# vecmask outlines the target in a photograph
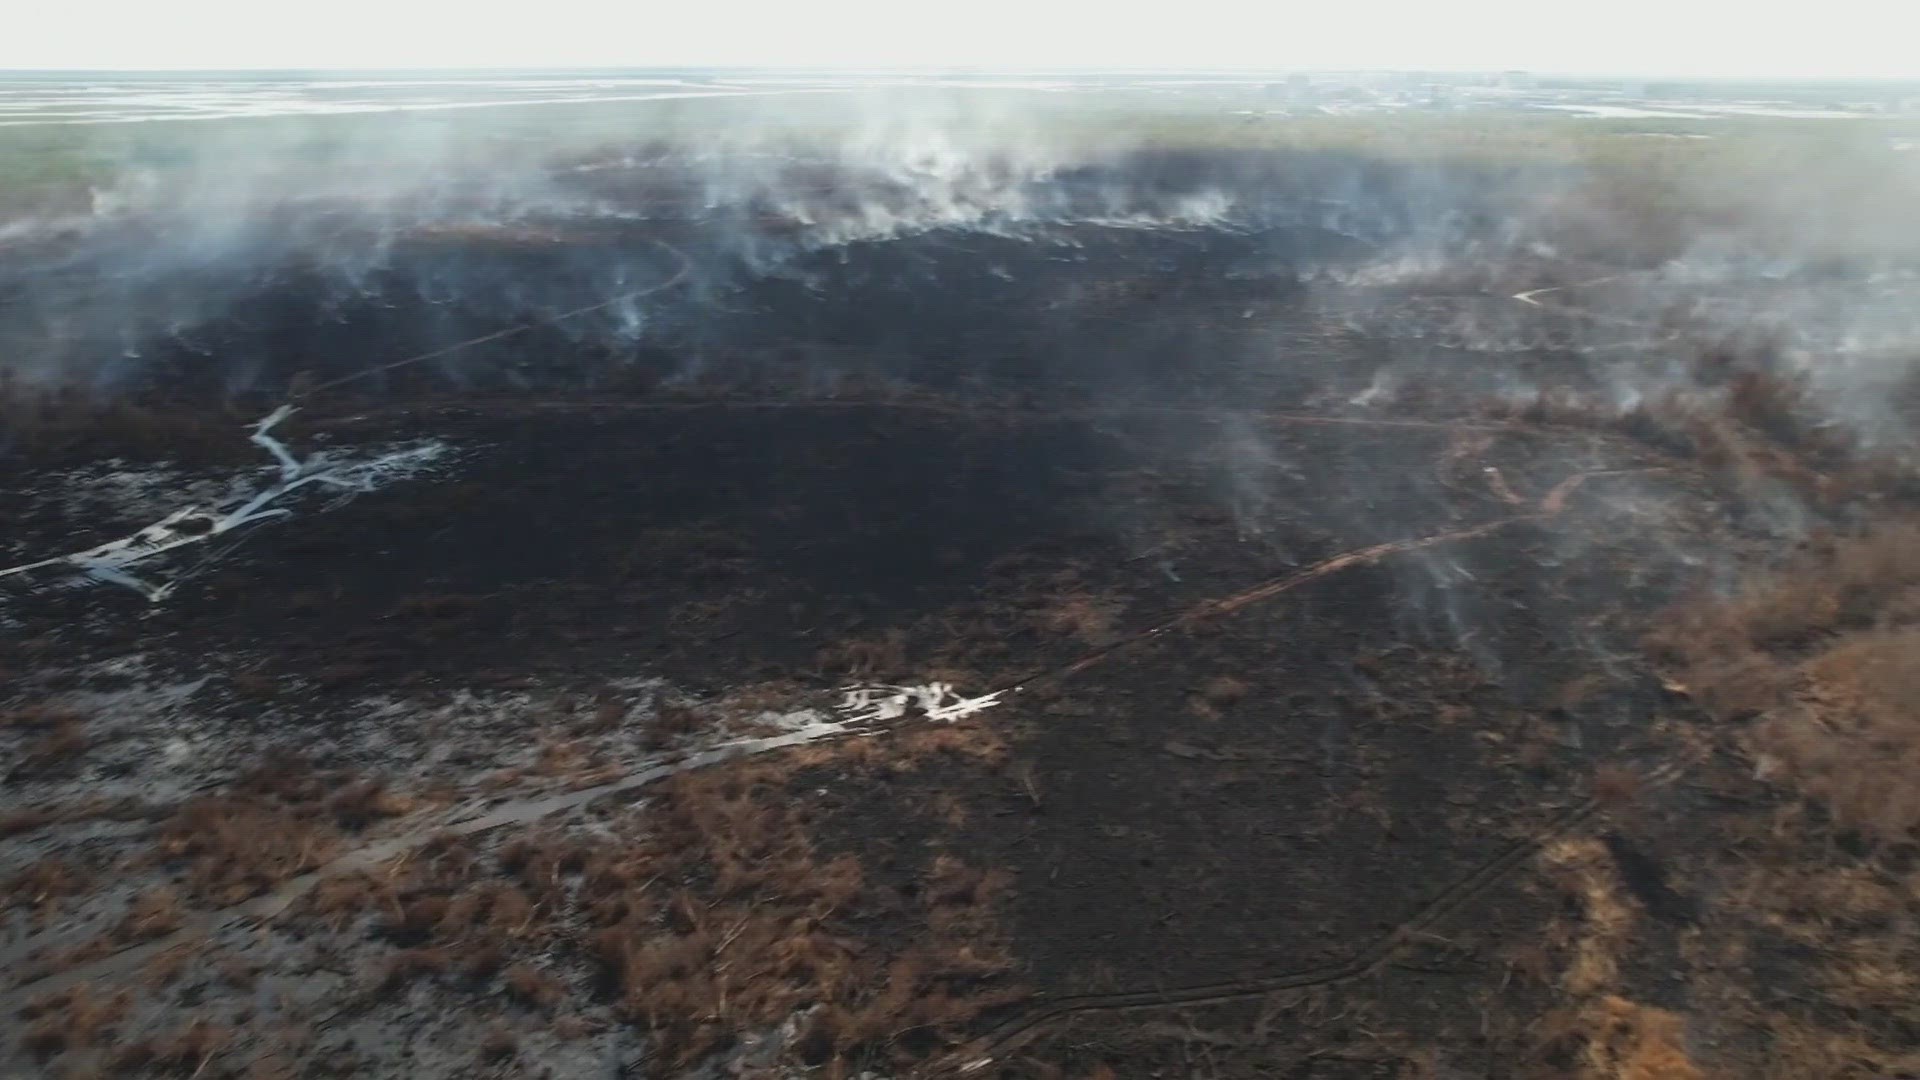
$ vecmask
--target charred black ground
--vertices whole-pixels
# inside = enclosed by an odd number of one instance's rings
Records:
[[[1767,507],[1675,427],[1541,406],[1611,394],[1625,371],[1668,375],[1685,318],[1619,331],[1562,287],[1552,305],[1514,297],[1645,264],[1596,250],[1397,281],[1361,274],[1403,226],[1053,224],[1006,233],[947,227],[792,252],[751,274],[664,211],[651,224],[408,239],[356,296],[290,265],[232,309],[160,346],[121,402],[21,409],[0,507],[20,559],[113,539],[171,507],[165,485],[117,503],[62,495],[164,458],[177,481],[258,467],[243,426],[290,393],[303,405],[283,436],[299,448],[435,439],[454,451],[446,472],[262,525],[158,605],[113,587],[20,589],[7,597],[0,660],[19,688],[9,738],[10,1021],[23,1068],[89,1067],[205,1075],[716,1075],[723,1068],[901,1075],[1620,1076],[1759,1075],[1783,1029],[1694,995],[1748,973],[1701,974],[1693,948],[1713,919],[1717,836],[1769,805],[1690,698],[1639,652],[1664,607],[1699,584],[1706,555],[1772,544]],[[953,723],[922,718],[640,781],[724,738],[761,738],[849,685],[939,682],[998,701]],[[643,335],[615,344],[511,303],[515,290],[591,279],[613,254],[634,288],[686,278],[647,300]],[[458,340],[526,325],[525,333],[363,379],[357,373]],[[1191,161],[1135,163],[1164,200],[1193,192]],[[1692,367],[1692,387],[1769,372],[1766,358]],[[436,304],[430,284],[459,279],[458,299]]]

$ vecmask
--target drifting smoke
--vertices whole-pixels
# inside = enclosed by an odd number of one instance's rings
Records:
[[[1620,411],[1672,394],[1715,395],[1693,360],[1706,342],[1806,380],[1824,409],[1879,445],[1907,441],[1899,408],[1919,327],[1909,300],[1920,279],[1920,223],[1905,209],[1920,186],[1910,155],[1866,137],[1823,136],[1821,156],[1744,148],[1650,171],[1571,144],[1531,162],[1396,154],[1394,148],[1269,140],[1252,148],[1173,135],[1111,110],[977,89],[657,103],[653,112],[542,131],[537,117],[506,123],[465,114],[249,120],[102,142],[93,182],[0,225],[0,364],[13,387],[128,395],[171,384],[274,397],[300,376],[320,380],[613,299],[503,353],[449,355],[428,374],[446,381],[569,386],[608,378],[651,348],[676,354],[667,380],[706,377],[732,360],[708,323],[756,282],[811,292],[890,277],[938,290],[952,277],[932,246],[890,254],[905,238],[960,237],[987,254],[981,288],[1001,287],[1049,311],[1062,342],[1079,310],[1112,299],[1042,279],[1035,263],[1121,257],[1168,289],[1195,273],[1284,284],[1315,314],[1377,345],[1372,362],[1321,380],[1298,400],[1378,412],[1419,400],[1441,376],[1456,399],[1522,401],[1552,390]],[[1199,343],[1162,328],[1134,345],[1165,352],[1128,368],[1156,391]],[[1285,374],[1288,341],[1252,336],[1270,355],[1241,359]],[[1196,243],[1127,248],[1115,235],[1193,236]],[[681,288],[645,295],[677,273]]]

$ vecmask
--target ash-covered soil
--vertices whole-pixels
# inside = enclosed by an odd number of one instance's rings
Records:
[[[1096,230],[1059,245],[942,233],[856,249],[724,296],[673,294],[652,345],[615,363],[535,329],[450,372],[426,364],[310,396],[277,434],[296,454],[443,447],[432,468],[194,544],[138,572],[178,583],[161,603],[63,566],[10,578],[0,608],[6,782],[0,805],[7,1059],[17,1074],[346,1075],[1757,1076],[1785,1030],[1727,996],[1765,964],[1735,971],[1723,843],[1776,804],[1641,641],[1714,560],[1772,543],[1770,505],[1678,428],[1581,415],[1569,403],[1607,383],[1582,315],[1476,288],[1315,287],[1270,259],[1277,236]],[[107,543],[189,504],[245,497],[274,478],[248,397],[211,408],[181,379],[162,405],[33,411],[0,494],[12,562]],[[288,344],[263,364],[297,389],[306,344]],[[1564,407],[1526,411],[1500,395],[1520,383]]]

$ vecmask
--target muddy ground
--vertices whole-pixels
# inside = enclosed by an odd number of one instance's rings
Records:
[[[680,326],[614,377],[514,394],[486,383],[545,345],[525,340],[451,384],[426,371],[313,397],[280,433],[296,451],[433,444],[446,452],[424,473],[209,541],[154,572],[182,580],[162,603],[58,568],[11,580],[0,609],[7,702],[0,875],[7,907],[5,1021],[11,1075],[591,1076],[862,1075],[1432,1077],[1761,1075],[1786,1039],[1867,1022],[1828,1015],[1804,952],[1766,946],[1728,887],[1732,851],[1785,802],[1641,649],[1643,635],[1724,556],[1771,544],[1768,518],[1707,461],[1603,424],[1489,417],[1484,394],[1517,371],[1574,388],[1597,381],[1553,342],[1569,316],[1490,294],[1414,290],[1385,305],[1423,326],[1481,327],[1513,305],[1530,346],[1406,348],[1378,293],[1308,297],[1295,277],[1206,274],[1246,258],[1241,236],[1168,270],[1161,252],[1088,264],[1019,296],[954,288],[950,305],[888,296],[903,275],[855,266],[843,308],[756,285],[719,329]],[[0,499],[10,561],[111,541],[181,506],[270,481],[267,455],[244,439],[253,399],[195,405],[185,385],[165,407],[44,411],[18,432]],[[951,236],[899,253],[956,282]],[[975,270],[1002,265],[992,238],[964,251]],[[924,335],[931,304],[951,331]]]

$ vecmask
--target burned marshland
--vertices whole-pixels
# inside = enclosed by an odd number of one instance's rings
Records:
[[[1061,93],[983,85],[370,116],[274,117],[25,136],[0,235],[5,577],[0,577],[0,896],[6,899],[6,1055],[29,1075],[702,1075],[1871,1077],[1914,1068],[1919,718],[1906,691],[1919,653],[1912,442],[1916,167],[1892,121],[1594,121],[1517,112],[1274,117],[1112,86]]]

